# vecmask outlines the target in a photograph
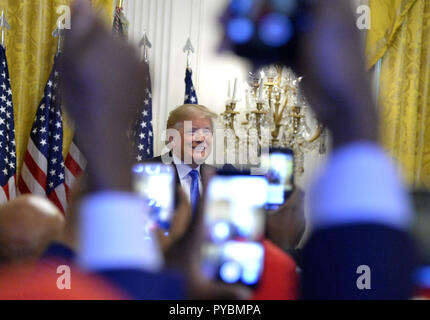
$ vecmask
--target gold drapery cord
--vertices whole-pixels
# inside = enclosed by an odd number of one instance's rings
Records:
[[[367,48],[368,67],[372,67],[382,57],[379,96],[381,120],[381,134],[382,144],[399,163],[405,178],[409,185],[415,187],[430,187],[430,22],[430,1],[424,0],[371,0],[372,28],[368,31]]]
[[[17,162],[17,177],[21,168],[36,110],[43,95],[44,88],[53,64],[53,60],[57,47],[57,40],[52,35],[59,15],[57,11],[58,6],[71,4],[71,0],[0,0],[0,10],[5,10],[5,15],[11,27],[6,36],[6,53],[8,61],[12,89],[15,121]],[[113,8],[112,0],[93,0],[92,3],[95,8],[101,8],[105,19],[111,24]],[[66,156],[72,137],[72,133],[63,109],[64,131],[64,138],[63,151]]]

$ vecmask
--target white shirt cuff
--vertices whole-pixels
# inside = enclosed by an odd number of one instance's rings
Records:
[[[98,193],[87,197],[80,203],[80,242],[78,256],[78,263],[87,270],[98,271],[109,269],[121,269],[126,268],[139,269],[147,271],[159,271],[163,266],[163,259],[156,238],[149,239],[145,236],[144,227],[148,218],[143,200],[134,194],[123,192],[111,192]]]
[[[411,207],[408,194],[399,177],[392,161],[377,144],[364,143],[356,143],[340,148],[333,153],[321,175],[316,180],[310,191],[310,222],[313,228],[327,227],[346,224],[373,223],[382,224],[401,229],[409,228],[411,221]]]

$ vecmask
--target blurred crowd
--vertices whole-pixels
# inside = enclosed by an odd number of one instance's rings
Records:
[[[202,269],[202,255],[208,184],[218,174],[214,168],[203,163],[211,152],[212,113],[209,108],[198,105],[182,105],[170,113],[167,129],[176,129],[180,134],[167,141],[170,152],[148,161],[156,164],[170,160],[175,171],[176,204],[169,230],[155,229],[150,242],[141,228],[145,223],[142,200],[132,189],[133,158],[126,132],[144,95],[145,70],[135,53],[128,45],[105,28],[85,0],[76,0],[73,9],[72,29],[65,36],[62,66],[65,105],[76,126],[77,141],[88,162],[85,173],[76,183],[65,216],[46,199],[31,195],[21,196],[0,207],[0,299],[408,299],[414,296],[413,272],[416,265],[415,249],[410,234],[412,212],[410,200],[393,163],[378,143],[378,118],[367,77],[359,37],[348,6],[343,0],[317,1],[305,9],[311,22],[306,29],[294,36],[294,55],[289,48],[257,51],[258,46],[231,43],[227,33],[222,46],[249,60],[257,68],[263,63],[285,64],[304,76],[304,90],[317,116],[331,132],[334,146],[326,165],[308,190],[295,189],[284,204],[266,215],[262,237],[258,240],[264,249],[263,270],[257,285],[232,284],[206,277]],[[309,199],[309,215],[304,219],[304,193]],[[226,10],[223,20],[225,25],[235,12]],[[192,124],[190,133],[184,128],[186,120]],[[307,239],[302,239],[306,228],[311,231]],[[244,194],[245,201],[252,201]]]

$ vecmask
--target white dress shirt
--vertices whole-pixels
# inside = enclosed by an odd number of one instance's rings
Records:
[[[182,163],[182,161],[177,157],[173,154],[173,161],[176,167],[182,188],[186,194],[187,196],[188,202],[189,200],[191,204],[190,196],[190,192],[191,184],[192,180],[190,175],[189,174],[191,170],[194,170],[189,165]],[[202,193],[202,186],[200,168],[200,164],[195,170],[197,170],[199,174],[199,190],[200,196]]]
[[[80,208],[80,231],[77,261],[79,265],[88,270],[95,271],[102,271],[108,269],[117,269],[130,268],[153,272],[161,270],[164,262],[156,237],[149,241],[144,231],[144,226],[148,218],[143,199],[135,194],[126,192],[108,191],[98,193],[88,196],[81,201]]]

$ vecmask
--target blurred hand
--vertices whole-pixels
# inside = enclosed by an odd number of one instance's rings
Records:
[[[190,299],[216,299],[229,300],[246,299],[250,297],[251,293],[249,289],[239,285],[231,285],[213,281],[204,277],[201,271],[201,247],[203,240],[204,202],[206,191],[204,189],[196,212],[191,221],[187,230],[176,242],[172,243],[166,253],[166,261],[167,267],[181,270],[186,275],[189,290],[188,294]],[[207,186],[210,178],[214,172],[205,170],[202,175],[203,186]]]
[[[349,1],[340,0],[318,1],[312,16],[313,20],[313,29],[308,35],[304,35],[301,44],[302,56],[294,67],[305,76],[303,83],[305,94],[319,119],[328,126],[332,133],[335,147],[355,140],[376,140],[378,134],[377,123],[378,119],[374,102],[371,92],[365,65],[364,50],[361,45],[359,31],[356,26]]]
[[[65,245],[74,250],[78,251],[79,222],[79,207],[81,199],[88,193],[86,182],[86,175],[85,170],[74,182],[70,191],[69,199],[68,204],[66,211],[65,217],[66,217],[64,237],[62,241]]]
[[[174,214],[168,236],[165,235],[163,230],[158,229],[157,233],[160,243],[163,252],[166,252],[171,245],[184,235],[190,223],[191,219],[191,207],[186,195],[181,186],[177,186],[177,193],[179,196],[179,205]]]
[[[63,77],[65,104],[69,113],[75,122],[76,136],[78,143],[86,157],[88,164],[86,169],[90,191],[96,191],[106,189],[111,189],[129,190],[131,183],[131,169],[132,159],[129,141],[126,133],[135,116],[135,112],[143,99],[145,80],[145,71],[134,50],[104,27],[96,17],[87,0],[75,0],[72,18],[72,29],[66,33],[64,45],[63,60]]]
[[[296,248],[302,237],[306,226],[306,222],[304,212],[304,194],[302,190],[296,188],[284,205],[274,212],[267,215],[266,224],[267,237],[275,244],[279,247],[285,250]]]

